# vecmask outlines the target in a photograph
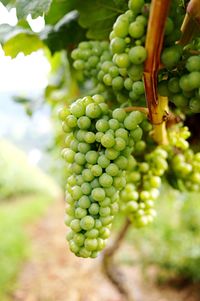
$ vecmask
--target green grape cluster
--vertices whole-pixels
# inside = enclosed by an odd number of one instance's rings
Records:
[[[159,94],[164,96],[168,96],[170,101],[177,107],[183,110],[187,113],[191,112],[192,113],[200,113],[200,55],[190,55],[185,59],[183,54],[181,58],[180,64],[173,73],[172,76],[169,76],[168,79],[161,81],[158,86]]]
[[[121,103],[125,101],[127,98],[131,101],[139,101],[144,104],[145,103],[144,90],[144,85],[142,80],[143,72],[143,64],[147,57],[147,53],[144,45],[148,19],[148,13],[149,9],[146,9],[146,4],[144,0],[130,1],[129,2],[129,9],[125,13],[120,15],[114,23],[112,32],[110,34],[110,46],[113,57],[109,70],[103,70],[102,74],[105,85],[111,86],[117,96],[117,100]]]
[[[99,251],[103,249],[110,233],[110,229],[113,218],[118,209],[119,191],[126,186],[125,171],[128,167],[133,165],[134,160],[132,156],[133,148],[135,140],[139,141],[141,129],[139,125],[143,122],[144,117],[142,113],[137,111],[127,113],[122,109],[118,108],[111,112],[102,95],[95,95],[76,100],[68,109],[61,110],[60,117],[63,121],[63,129],[67,134],[65,143],[66,145],[62,152],[63,157],[67,163],[68,175],[66,189],[66,193],[67,209],[66,207],[67,218],[66,223],[71,229],[67,237],[69,244],[70,250],[78,256],[85,257],[96,257]]]
[[[78,47],[72,51],[71,55],[73,60],[74,60],[73,67],[77,70],[81,71],[82,72],[84,77],[86,78],[90,78],[97,79],[100,68],[104,61],[109,60],[111,60],[111,54],[109,48],[109,42],[105,41],[85,41],[80,43],[79,43]]]
[[[187,140],[190,135],[190,133],[187,127],[175,126],[169,132],[169,141],[170,143],[168,147],[169,156],[170,174],[172,184],[174,183],[175,187],[181,190],[196,191],[200,191],[200,153],[195,153],[189,148],[189,144]]]
[[[161,185],[161,178],[164,174],[168,168],[167,158],[168,156],[167,152],[162,148],[158,146],[152,151],[145,155],[144,161],[137,161],[132,171],[126,173],[127,180],[127,184],[125,188],[121,191],[120,196],[120,200],[121,210],[125,212],[128,216],[134,225],[134,226],[139,227],[145,226],[153,221],[156,214],[154,207],[154,203],[159,196],[159,189]]]

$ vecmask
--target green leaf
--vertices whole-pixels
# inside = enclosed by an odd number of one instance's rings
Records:
[[[15,2],[16,1],[10,0],[6,1],[8,0],[1,0],[0,2],[5,6],[9,5],[13,5]]]
[[[37,18],[37,17],[42,15],[48,11],[50,7],[52,0],[18,0],[16,1],[17,17],[20,19],[27,17],[30,13],[33,18]]]
[[[44,42],[48,46],[52,53],[64,49],[70,49],[72,48],[85,38],[85,31],[78,23],[78,12],[76,11],[71,11],[71,12],[65,15],[59,22],[54,25],[56,26],[46,26],[45,30],[41,32],[40,36],[41,38]]]
[[[83,1],[79,0],[77,8],[80,13],[79,23],[83,27],[88,29],[87,33],[87,37],[91,39],[107,39],[112,28],[114,22],[119,14],[121,14],[127,10],[127,1],[123,0],[85,0],[83,6]]]
[[[76,8],[77,0],[70,0],[66,1],[60,0],[53,0],[53,1],[49,10],[45,17],[45,20],[46,24],[50,24],[54,25],[55,24],[64,16],[68,13]]]
[[[18,53],[22,52],[26,55],[27,55],[39,49],[44,47],[44,43],[40,40],[38,36],[31,31],[20,27],[14,27],[10,26],[7,24],[2,24],[0,27],[0,41],[3,47],[3,49],[5,53],[5,55],[13,57],[13,58],[17,56]]]

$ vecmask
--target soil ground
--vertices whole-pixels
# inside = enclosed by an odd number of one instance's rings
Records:
[[[61,201],[52,204],[45,216],[36,224],[27,229],[32,241],[32,255],[28,262],[24,262],[24,267],[19,276],[16,289],[11,298],[14,301],[125,301],[114,286],[106,278],[101,269],[101,259],[81,259],[74,256],[69,250],[65,240],[66,228],[63,222],[64,210],[64,205]],[[200,301],[200,285],[192,285],[185,287],[177,288],[166,285],[159,286],[154,280],[154,277],[148,276],[144,277],[139,267],[135,266],[122,266],[121,268],[135,296],[135,301]]]

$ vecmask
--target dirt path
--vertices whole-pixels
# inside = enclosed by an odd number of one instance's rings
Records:
[[[63,222],[64,208],[64,204],[58,202],[53,205],[49,209],[45,217],[36,225],[30,229],[30,234],[33,242],[32,251],[32,257],[30,261],[25,263],[17,284],[17,288],[12,297],[12,301],[124,301],[113,286],[107,280],[101,272],[100,259],[83,259],[77,258],[69,252],[65,239],[66,228]],[[122,267],[130,285],[134,290],[136,301],[200,301],[200,288],[191,287],[183,289],[180,291],[167,287],[158,287],[149,279],[144,280],[138,268],[132,267]]]

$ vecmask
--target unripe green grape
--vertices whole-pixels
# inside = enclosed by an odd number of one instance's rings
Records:
[[[120,127],[120,123],[115,119],[114,120],[113,118],[108,121],[108,122],[110,129],[115,130],[116,130]]]
[[[123,78],[120,76],[118,76],[113,79],[112,80],[112,86],[114,90],[118,91],[122,89],[124,84]]]
[[[102,132],[106,132],[109,128],[109,124],[107,120],[101,119],[97,121],[95,126],[96,126],[97,131]]]
[[[115,60],[116,65],[120,68],[126,68],[128,67],[130,63],[128,54],[124,53],[120,53],[122,54],[117,54]]]
[[[189,57],[186,64],[186,67],[189,72],[198,71],[200,71],[200,56],[195,55],[190,57]]]
[[[86,116],[87,116],[92,119],[93,119],[97,118],[101,116],[101,109],[98,104],[93,103],[89,104],[86,108]]]
[[[94,178],[91,182],[90,184],[91,184],[92,189],[99,187],[100,187],[99,181],[98,178]]]
[[[96,164],[97,165],[93,165],[91,169],[92,174],[96,177],[100,176],[102,173],[102,167],[100,165]]]
[[[177,107],[186,107],[188,104],[188,99],[181,94],[177,94],[173,96],[172,101]]]
[[[84,257],[82,258],[87,258],[91,256],[92,252],[83,247],[82,247],[79,252],[79,254],[78,252],[79,256]]]
[[[101,207],[106,207],[111,205],[111,199],[107,197],[101,202]]]
[[[100,202],[104,200],[105,196],[105,190],[102,188],[94,188],[92,191],[92,197],[95,201],[99,201]]]
[[[112,117],[120,122],[123,122],[126,117],[126,112],[122,109],[119,108],[115,109],[112,113]]]
[[[101,139],[101,144],[106,148],[110,148],[114,146],[115,144],[115,140],[112,134],[109,134],[107,133],[103,135]]]
[[[116,194],[116,189],[112,186],[108,188],[105,188],[104,190],[107,197],[111,197]]]
[[[81,116],[78,120],[78,121],[77,123],[79,128],[82,129],[88,129],[91,125],[91,120],[86,116]]]
[[[175,78],[171,78],[168,82],[168,88],[170,92],[174,93],[178,93],[180,92],[179,79],[174,77]]]
[[[79,199],[78,204],[80,207],[80,208],[87,209],[90,207],[91,203],[89,197],[85,195],[84,195]],[[86,184],[88,183],[83,183]]]
[[[84,235],[80,233],[76,233],[75,235],[74,233],[73,240],[76,244],[76,245],[80,247],[84,245],[85,237]]]
[[[94,218],[91,216],[88,215],[84,217],[80,220],[80,227],[84,230],[89,230],[93,228],[95,223]]]
[[[133,11],[134,13],[138,14],[140,11],[141,13],[141,11],[143,7],[145,2],[143,1],[145,0],[129,0],[128,5],[129,9]]]
[[[109,74],[105,74],[103,77],[103,81],[105,85],[110,86],[112,86],[112,76]]]
[[[84,181],[89,182],[91,182],[94,178],[94,177],[90,169],[84,169],[82,173],[82,174]]]
[[[165,35],[169,35],[172,34],[172,33],[174,29],[174,23],[172,19],[168,17],[166,21],[165,28]]]
[[[103,173],[99,178],[99,183],[100,183],[102,187],[110,187],[112,185],[113,181],[113,180],[112,176],[108,175],[107,173]]]
[[[144,85],[142,81],[137,81],[133,83],[132,88],[132,89],[136,94],[140,95],[144,94],[145,90],[144,89]]]
[[[110,149],[106,149],[105,154],[105,156],[108,157],[106,158],[110,160],[114,160],[119,156],[119,152],[113,148],[108,148]]]
[[[80,116],[84,116],[85,112],[85,108],[84,105],[75,102],[75,103],[72,104],[70,108],[70,110],[71,114],[75,116],[77,118],[82,117]]]
[[[97,162],[99,163],[97,164],[103,168],[105,168],[110,164],[110,160],[104,155],[100,155]]]
[[[136,64],[130,65],[132,66],[128,68],[128,74],[130,78],[134,81],[137,81],[142,79],[143,73],[143,67],[141,63],[140,64]],[[136,46],[139,47],[141,46]],[[132,54],[134,54],[133,52]]]
[[[167,48],[166,47],[162,53],[161,58],[162,63],[167,67],[165,68],[171,69],[175,67],[178,63],[181,57],[182,51],[182,47],[180,45],[177,45]]]
[[[119,68],[115,66],[113,66],[109,69],[109,73],[111,76],[113,78],[117,77],[119,74]]]
[[[129,33],[132,38],[137,39],[141,38],[144,34],[145,30],[144,26],[141,22],[136,21],[132,22],[129,26]]]
[[[78,151],[84,154],[86,154],[88,152],[90,152],[88,151],[92,148],[91,147],[89,144],[82,142],[78,144]]]
[[[115,23],[113,29],[116,36],[117,37],[123,38],[127,36],[128,32],[129,23],[127,19],[123,18],[122,20],[122,17],[119,21],[119,18],[118,18]]]
[[[97,215],[99,212],[99,208],[100,208],[98,204],[96,203],[92,203],[90,207],[89,208],[89,213],[92,215]]]
[[[126,43],[123,38],[117,37],[113,39],[112,39],[110,44],[111,50],[114,53],[123,53],[126,47]]]
[[[192,113],[199,113],[200,111],[200,98],[192,98],[189,102],[189,107]]]
[[[146,60],[147,54],[146,49],[142,46],[134,46],[136,47],[132,47],[129,52],[129,58],[132,63],[136,65],[140,65],[141,64]]]
[[[76,117],[72,115],[68,115],[65,121],[66,121],[67,125],[72,128],[76,127],[77,125],[77,118]]]
[[[84,138],[85,142],[91,144],[89,143],[94,143],[96,138],[95,134],[92,132],[89,132],[85,133],[85,134]]]

